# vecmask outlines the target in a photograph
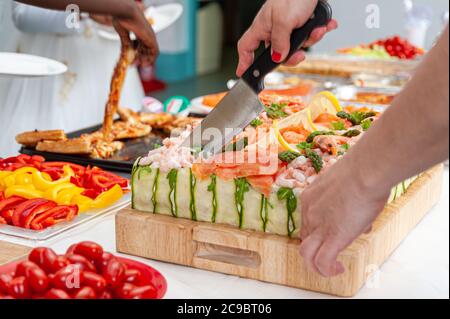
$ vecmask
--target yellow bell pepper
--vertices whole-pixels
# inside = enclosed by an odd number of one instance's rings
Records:
[[[73,184],[69,183],[64,183],[60,184],[57,184],[45,190],[44,193],[45,198],[51,200],[56,201],[57,197],[59,192],[65,189],[71,189],[77,187]]]
[[[6,177],[12,174],[12,172],[8,171],[0,171],[0,181],[4,179]]]
[[[70,166],[67,165],[63,168],[64,172],[63,177],[56,181],[49,181],[44,178],[41,172],[37,171],[32,174],[33,178],[33,184],[35,185],[36,189],[44,191],[51,188],[64,183],[69,183],[70,181],[70,177],[75,175],[73,171],[70,167]]]
[[[123,192],[121,187],[117,184],[107,191],[99,195],[92,203],[92,208],[104,208],[112,204],[118,200],[123,196]]]
[[[67,205],[71,204],[71,201],[74,196],[79,195],[85,190],[83,188],[75,187],[71,187],[73,188],[64,189],[59,192],[56,198],[56,202],[60,205]]]
[[[71,204],[75,204],[77,205],[79,209],[79,213],[85,212],[86,211],[90,209],[94,200],[86,196],[80,194],[78,195],[73,196],[70,202]]]
[[[15,184],[18,185],[32,185],[33,180],[32,179],[32,175],[28,173],[24,173],[15,176]]]
[[[17,196],[22,197],[27,199],[40,198],[44,198],[44,194],[42,191],[36,190],[30,185],[13,185],[15,186],[8,187],[5,191],[5,197],[8,198],[13,196]]]

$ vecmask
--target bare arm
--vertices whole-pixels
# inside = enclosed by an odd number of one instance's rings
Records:
[[[138,58],[142,64],[153,64],[159,53],[159,50],[155,35],[150,25],[134,0],[17,0],[20,2],[45,8],[59,10],[65,10],[68,5],[74,4],[79,6],[80,10],[94,14],[110,15],[117,21],[116,28],[121,28],[129,32],[134,32],[139,40],[138,53]]]
[[[97,14],[111,15],[116,17],[125,18],[132,18],[135,14],[135,8],[134,1],[124,0],[16,0],[19,2],[50,9],[61,10],[65,10],[68,5],[75,4],[79,6],[81,11]]]
[[[436,46],[430,51],[410,82],[395,100],[392,105],[349,152],[328,171],[322,175],[307,189],[301,194],[302,215],[301,244],[300,251],[309,267],[326,276],[333,276],[343,272],[343,267],[337,260],[339,253],[363,232],[370,230],[372,223],[383,209],[389,196],[391,188],[407,178],[417,174],[432,166],[445,160],[449,153],[449,33],[448,26]]]

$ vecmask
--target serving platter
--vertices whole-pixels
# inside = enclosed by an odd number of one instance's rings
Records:
[[[81,213],[70,221],[59,223],[53,226],[40,231],[28,229],[7,225],[0,225],[0,234],[32,241],[45,241],[88,222],[119,210],[129,205],[131,200],[131,194],[127,193],[115,203],[103,209],[92,209],[86,212]]]
[[[122,141],[126,144],[123,149],[115,153],[111,158],[105,159],[98,159],[83,155],[61,154],[38,151],[33,148],[23,146],[19,151],[20,153],[30,155],[39,155],[44,157],[49,161],[59,161],[70,162],[81,165],[88,166],[86,165],[96,166],[107,170],[127,173],[131,173],[132,167],[136,159],[154,148],[157,144],[161,145],[163,139],[168,135],[160,132],[152,132],[151,134],[145,137],[144,137]],[[96,125],[91,127],[80,130],[67,134],[67,138],[75,138],[79,137],[83,134],[88,134],[98,131],[103,125]]]
[[[339,259],[346,269],[345,273],[333,278],[324,278],[308,270],[298,251],[300,240],[255,231],[241,230],[230,226],[178,219],[162,215],[157,215],[126,208],[116,215],[116,245],[119,252],[151,259],[268,282],[345,297],[354,296],[377,271],[408,234],[429,211],[440,198],[442,187],[443,165],[439,165],[421,174],[411,185],[406,193],[387,206],[374,223],[372,233],[362,235],[356,240],[340,255]]]
[[[118,260],[127,266],[127,269],[136,269],[141,273],[142,277],[142,284],[151,284],[157,289],[157,294],[155,299],[159,299],[163,298],[166,293],[167,289],[167,282],[164,276],[157,270],[150,266],[134,260],[126,258],[120,257],[116,257]],[[0,274],[8,274],[13,273],[18,263],[24,259],[22,258],[14,258],[12,262],[10,258],[10,260],[2,263],[0,258]],[[30,249],[28,247],[10,244],[6,244],[7,250],[15,249],[19,249],[22,253],[19,257],[24,257],[28,253]],[[5,251],[2,248],[2,242],[0,242],[0,255]]]

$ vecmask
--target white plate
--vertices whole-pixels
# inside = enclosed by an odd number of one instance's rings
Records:
[[[183,7],[181,4],[173,3],[154,7],[152,6],[147,8],[144,13],[147,18],[151,18],[153,21],[152,27],[155,33],[159,33],[171,25],[176,22],[183,12]],[[117,34],[112,27],[107,27],[96,24],[98,27],[98,35],[103,38],[115,41],[119,41],[120,39]],[[130,39],[134,40],[136,35],[132,34]]]
[[[29,77],[51,76],[61,74],[67,72],[67,66],[57,61],[42,57],[25,54],[4,52],[0,52],[0,76],[6,75],[6,76]]]

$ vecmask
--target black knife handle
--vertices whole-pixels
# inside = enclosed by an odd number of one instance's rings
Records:
[[[290,42],[290,50],[286,60],[290,58],[293,54],[301,48],[312,32],[316,27],[326,26],[332,17],[332,11],[330,5],[324,0],[319,0],[318,4],[311,18],[300,28],[294,30],[291,35]],[[264,88],[264,79],[266,75],[274,70],[282,62],[277,63],[272,60],[271,51],[271,45],[259,56],[244,74],[242,78],[250,87],[254,89],[256,93],[260,93]]]

